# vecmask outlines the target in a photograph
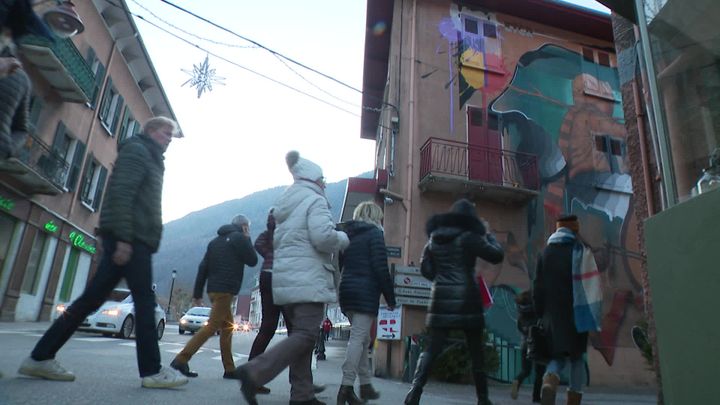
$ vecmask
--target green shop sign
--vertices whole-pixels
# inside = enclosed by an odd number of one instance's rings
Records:
[[[58,225],[55,224],[53,220],[49,221],[44,225],[44,229],[49,232],[51,233],[55,233],[59,229]]]
[[[0,209],[2,209],[9,212],[12,211],[15,205],[15,202],[11,199],[0,196]]]
[[[96,247],[87,243],[83,234],[74,231],[69,234],[69,238],[73,246],[86,251],[92,254],[96,254]]]

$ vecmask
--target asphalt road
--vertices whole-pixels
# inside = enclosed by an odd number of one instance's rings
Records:
[[[201,374],[182,387],[173,389],[142,389],[137,371],[134,341],[103,337],[99,335],[79,332],[74,335],[58,354],[57,359],[62,365],[77,374],[75,382],[58,382],[18,376],[16,370],[50,323],[12,323],[0,322],[0,371],[5,375],[0,380],[0,404],[56,405],[73,404],[165,405],[192,404],[244,404],[237,381],[222,379],[223,374],[217,336],[212,337],[190,362],[191,368]],[[327,345],[327,361],[318,362],[314,375],[315,383],[327,384],[327,389],[317,397],[329,404],[334,404],[339,385],[346,341],[330,341]],[[657,403],[653,390],[646,388],[617,390],[590,386],[583,399],[585,405],[623,404],[628,405],[648,405]],[[476,404],[474,386],[443,383],[432,381],[425,387],[422,404],[467,405]],[[381,393],[381,398],[372,404],[401,404],[410,385],[401,381],[375,378],[373,384]],[[167,366],[192,336],[178,334],[177,326],[169,325],[160,343],[163,364]],[[287,404],[290,397],[287,369],[267,385],[272,391],[270,395],[258,396],[259,403],[271,405]],[[489,388],[494,405],[513,405],[530,404],[530,388],[525,386],[516,402],[509,398],[509,384],[494,384]],[[244,364],[256,333],[240,333],[233,336],[233,347],[236,365]],[[564,388],[558,395],[558,404],[564,404]],[[271,345],[285,337],[277,334]]]

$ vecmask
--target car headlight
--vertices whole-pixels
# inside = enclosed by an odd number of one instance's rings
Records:
[[[112,316],[116,316],[119,315],[119,310],[117,309],[107,309],[100,312],[104,315]]]
[[[56,311],[60,314],[64,313],[66,309],[66,308],[65,304],[58,304],[56,307]]]
[[[208,321],[204,321],[203,324],[203,326],[207,326],[208,325]]]
[[[182,324],[186,324],[187,322],[187,320],[185,319],[181,319],[180,322]]]
[[[243,324],[242,327],[242,331],[245,332],[249,332],[250,330],[250,325],[248,324]]]

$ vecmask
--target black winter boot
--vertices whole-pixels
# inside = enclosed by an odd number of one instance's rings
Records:
[[[422,394],[423,388],[427,381],[431,357],[429,352],[422,352],[419,357],[412,383],[412,387],[406,396],[404,403],[406,405],[419,405],[419,401]]]
[[[493,405],[489,398],[489,393],[488,388],[487,377],[484,372],[473,373],[474,382],[475,380],[476,393],[478,401],[477,404],[480,405]]]
[[[354,394],[354,389],[352,385],[341,385],[337,396],[337,400],[336,405],[346,405],[344,404],[352,405],[361,405],[365,403],[364,401],[357,397],[355,393]]]

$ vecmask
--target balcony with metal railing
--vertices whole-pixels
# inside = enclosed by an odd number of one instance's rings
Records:
[[[29,195],[36,194],[56,195],[63,192],[63,187],[69,171],[69,166],[63,158],[52,151],[50,147],[35,136],[30,135],[15,156],[7,159],[0,159],[0,180]]]
[[[537,159],[535,155],[501,149],[472,145],[460,142],[430,137],[421,148],[419,187],[422,191],[432,191],[461,194],[466,193],[501,203],[525,203],[538,195],[540,185]]]
[[[25,35],[21,41],[20,50],[22,54],[39,72],[65,102],[85,103],[93,100],[97,88],[93,71],[77,48],[71,40],[57,38],[53,43],[45,38],[33,35]]]

